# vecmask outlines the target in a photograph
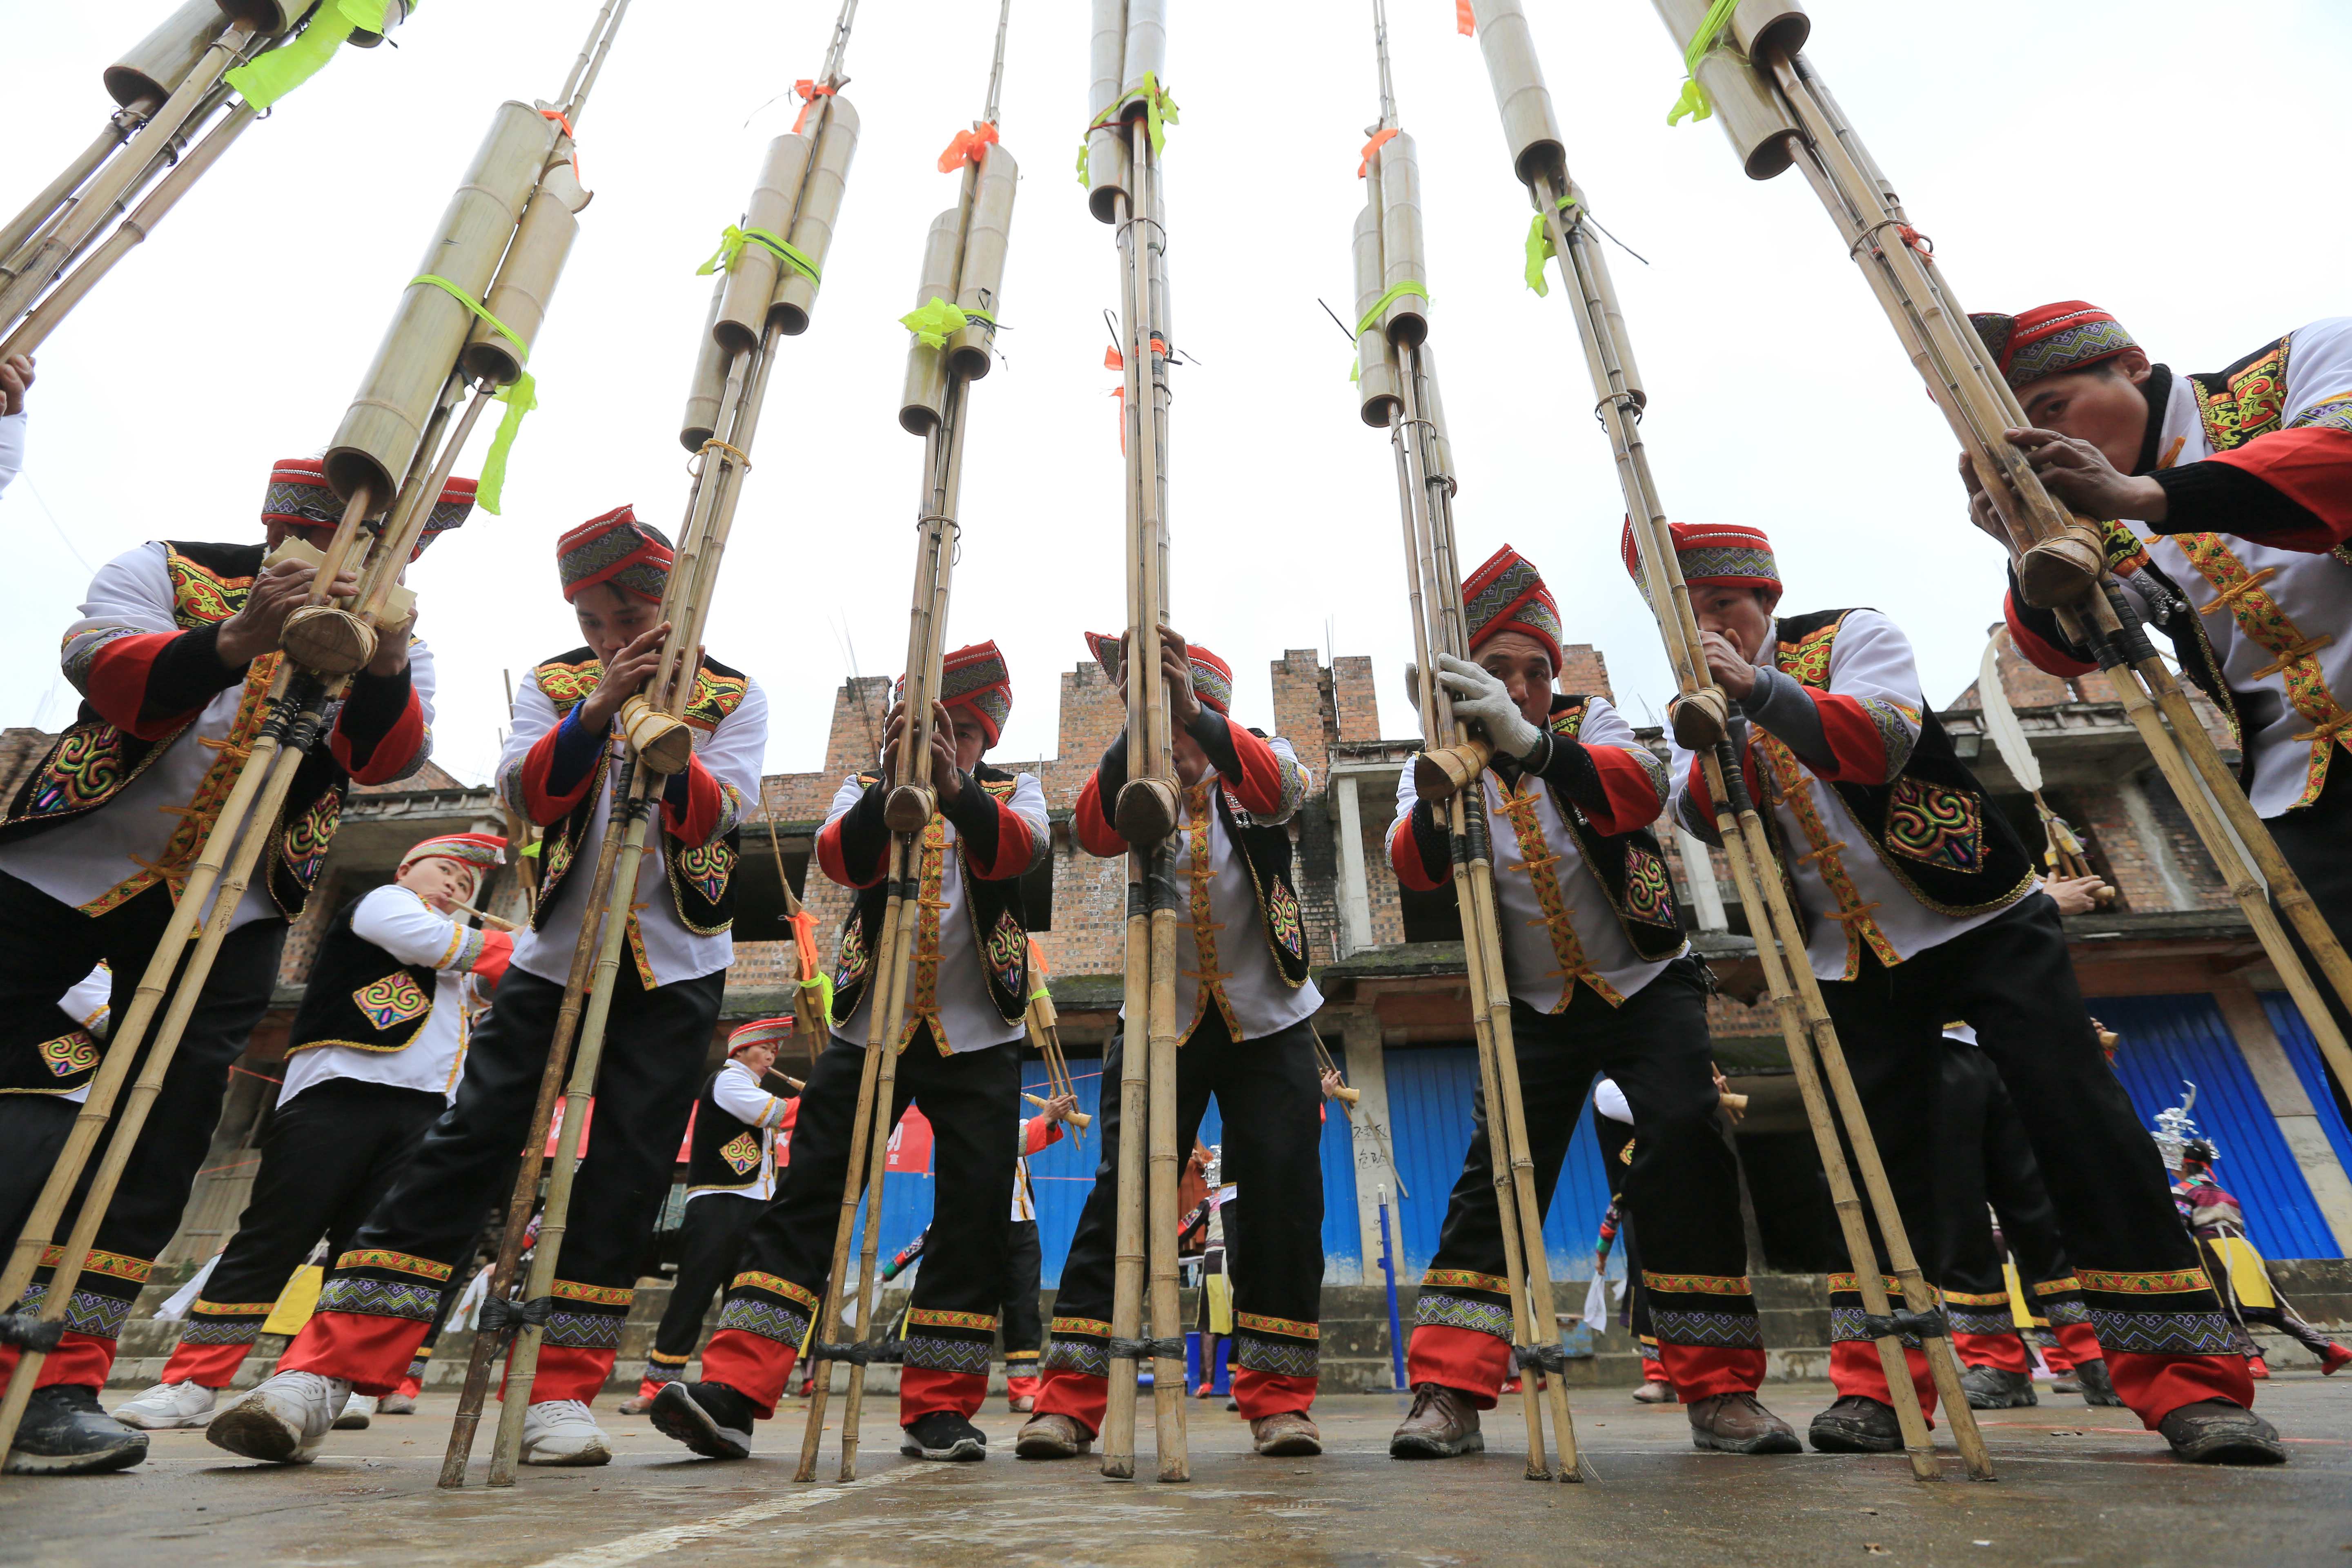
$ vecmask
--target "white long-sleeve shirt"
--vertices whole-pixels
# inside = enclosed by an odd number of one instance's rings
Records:
[[[101,1038],[110,1021],[111,969],[102,961],[89,974],[71,987],[58,1004],[58,1008],[91,1035]],[[87,1101],[90,1086],[89,1079],[79,1087],[59,1098],[66,1103],[81,1104]]]
[[[102,807],[0,848],[0,868],[68,905],[87,909],[137,883],[143,885],[164,855],[234,725],[244,693],[240,683],[219,692],[142,774]],[[78,620],[67,629],[65,671],[82,689],[87,663],[76,654],[122,634],[179,633],[165,544],[152,541],[109,561],[94,576]],[[429,734],[434,712],[435,668],[430,648],[419,641],[410,647],[410,679]],[[258,867],[233,918],[231,929],[280,914]]]
[[[28,417],[26,412],[21,411],[13,416],[0,416],[0,493],[5,493],[12,481],[23,468]]]
[[[453,1101],[471,1030],[467,1005],[478,998],[472,968],[484,953],[484,933],[436,910],[405,887],[387,884],[364,896],[352,913],[352,932],[405,965],[429,965],[437,970],[434,1003],[422,1029],[409,1044],[397,1050],[375,1051],[329,1044],[298,1050],[288,1056],[278,1104],[281,1109],[307,1089],[331,1079],[344,1079],[440,1093]]]
[[[935,985],[936,1012],[950,1054],[984,1049],[1026,1037],[1023,1018],[1005,1020],[990,994],[975,940],[954,822],[941,819],[945,841],[941,854],[938,950],[940,957]],[[1039,857],[1050,852],[1050,823],[1042,785],[1033,774],[1018,773],[1006,808],[1024,820]],[[834,1032],[844,1040],[861,1047],[867,1041],[877,985],[871,979],[850,1018]],[[857,775],[850,775],[837,790],[828,813],[828,824],[846,814],[866,791]]]
[[[765,1201],[775,1196],[777,1180],[776,1135],[780,1129],[789,1130],[796,1123],[799,1098],[779,1098],[761,1087],[758,1077],[739,1060],[730,1059],[720,1070],[711,1088],[712,1099],[721,1110],[756,1134],[761,1158],[758,1180],[748,1185],[690,1188],[687,1201],[712,1191]]]
[[[1818,979],[1844,980],[1858,973],[1861,951],[1867,945],[1885,962],[1898,963],[1999,917],[2009,906],[1966,916],[1945,915],[1924,905],[1885,866],[1874,840],[1836,793],[1800,759],[1793,763],[1801,787],[1801,808],[1774,778],[1765,784],[1800,900],[1811,919],[1807,954]],[[1867,702],[1881,724],[1900,727],[1903,758],[1919,735],[1924,701],[1913,651],[1906,635],[1880,612],[1857,608],[1845,616],[1832,645],[1827,691]],[[1693,755],[1675,744],[1671,752],[1676,819],[1697,826],[1687,807]],[[1843,921],[1836,915],[1875,903],[1864,917]]]
[[[638,948],[657,986],[724,971],[733,961],[731,933],[701,936],[680,922],[667,879],[667,848],[656,802],[656,819],[649,825],[634,900]],[[515,967],[560,985],[567,980],[593,876],[613,806],[622,743],[616,735],[606,742],[614,749],[591,826],[541,930],[516,931]],[[713,837],[720,837],[738,825],[750,802],[758,800],[767,732],[768,700],[759,682],[747,677],[743,698],[711,731],[690,728],[695,754],[730,795]],[[513,725],[499,764],[502,792],[520,809],[525,805],[520,782],[522,762],[540,739],[558,724],[557,711],[532,675],[518,692]]]

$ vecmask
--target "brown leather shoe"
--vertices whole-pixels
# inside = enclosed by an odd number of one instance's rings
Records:
[[[1675,1401],[1675,1394],[1671,1382],[1645,1378],[1631,1397],[1634,1402],[1648,1405],[1669,1404]]]
[[[1392,1435],[1390,1452],[1393,1459],[1447,1458],[1483,1452],[1484,1444],[1479,1426],[1479,1413],[1463,1392],[1433,1382],[1415,1384],[1412,1411]]]
[[[1319,1430],[1305,1411],[1286,1411],[1252,1419],[1250,1424],[1256,1453],[1268,1457],[1302,1457],[1318,1455],[1322,1452]]]
[[[2179,1458],[2189,1463],[2239,1466],[2280,1464],[2288,1458],[2276,1429],[2262,1416],[2224,1399],[2210,1399],[2181,1406],[2164,1416],[2158,1427]]]
[[[1014,1451],[1017,1458],[1024,1459],[1060,1459],[1078,1457],[1087,1451],[1095,1436],[1074,1418],[1061,1414],[1042,1414],[1032,1416],[1016,1436]]]
[[[1694,1402],[1686,1407],[1695,1446],[1700,1449],[1748,1455],[1801,1453],[1802,1446],[1791,1426],[1764,1407],[1752,1393],[1741,1392],[1715,1395]]]

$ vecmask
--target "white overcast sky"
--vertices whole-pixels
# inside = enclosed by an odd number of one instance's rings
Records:
[[[43,352],[26,477],[0,502],[0,720],[58,728],[71,714],[55,652],[90,566],[148,538],[250,538],[269,463],[328,441],[448,195],[500,99],[553,94],[595,9],[591,0],[427,0],[391,49],[344,55],[257,127]],[[2078,295],[2115,310],[2158,360],[2211,370],[2311,318],[2345,311],[2352,225],[2333,150],[2352,17],[2341,4],[1978,0],[1958,8],[1814,0],[1813,58],[1898,186],[1968,307],[2011,310]],[[1867,603],[1909,629],[1934,702],[1965,687],[1997,606],[2000,565],[1957,505],[1949,438],[1801,178],[1748,182],[1716,124],[1667,128],[1679,57],[1642,0],[1537,0],[1529,6],[1573,169],[1600,218],[1650,262],[1610,253],[1651,397],[1646,438],[1672,514],[1769,529],[1796,610]],[[1378,107],[1367,0],[1183,0],[1172,24],[1168,80],[1183,110],[1166,154],[1179,369],[1173,437],[1174,620],[1237,667],[1239,717],[1268,722],[1267,660],[1308,645],[1375,658],[1387,733],[1411,732],[1400,674],[1410,644],[1387,439],[1357,420],[1347,342],[1316,302],[1349,311],[1357,153]],[[442,540],[412,576],[441,669],[438,758],[465,778],[487,775],[504,714],[499,675],[578,644],[549,558],[560,531],[623,501],[674,528],[688,489],[676,426],[709,288],[692,271],[741,207],[765,141],[790,126],[789,82],[818,67],[835,0],[639,0],[582,127],[583,172],[597,194],[534,359],[541,402],[514,455],[505,511]],[[954,192],[934,156],[982,104],[994,0],[866,0],[847,62],[865,130],[813,330],[786,345],[708,642],[771,689],[771,771],[820,766],[833,691],[846,672],[895,674],[904,647],[920,447],[894,420],[923,233]],[[1112,233],[1088,217],[1071,165],[1087,109],[1083,0],[1015,0],[1001,125],[1024,167],[1003,309],[1007,363],[976,392],[951,639],[998,638],[1017,680],[1004,757],[1053,753],[1056,676],[1120,619],[1122,489],[1101,311],[1118,298]],[[1600,644],[1637,722],[1671,690],[1651,622],[1616,560],[1622,504],[1564,299],[1533,297],[1518,279],[1528,205],[1510,173],[1480,58],[1446,0],[1390,0],[1401,114],[1422,145],[1434,325],[1459,472],[1465,557],[1512,542],[1546,570],[1574,638]],[[100,127],[100,70],[168,0],[93,8],[0,0],[1,205],[13,209]]]

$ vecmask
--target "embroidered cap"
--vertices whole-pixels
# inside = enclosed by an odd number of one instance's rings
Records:
[[[1223,659],[1195,642],[1186,644],[1195,693],[1202,704],[1223,716],[1230,716],[1234,680],[1231,667]],[[1123,635],[1085,633],[1090,650],[1102,668],[1114,681],[1118,680],[1125,649]]]
[[[2052,375],[2083,370],[2139,345],[2113,315],[2084,300],[2065,300],[2042,306],[2013,316],[1993,313],[1972,313],[1969,320],[2011,388],[2017,390]]]
[[[939,700],[952,712],[961,707],[981,721],[989,747],[997,744],[1013,702],[1009,670],[996,645],[992,641],[956,649],[944,657]],[[905,679],[902,675],[893,689],[893,703],[904,699]]]
[[[1555,677],[1562,668],[1561,626],[1556,603],[1534,565],[1506,543],[1463,583],[1469,649],[1474,654],[1482,644],[1503,632],[1516,632],[1534,638],[1547,649]]]
[[[785,1016],[762,1019],[743,1025],[731,1032],[728,1039],[727,1055],[731,1059],[748,1048],[761,1046],[775,1047],[793,1035],[796,1026],[795,1017]]]
[[[345,508],[326,480],[321,461],[310,458],[288,458],[274,465],[260,517],[265,524],[278,523],[299,528],[336,529]],[[439,534],[463,525],[474,507],[477,487],[474,479],[452,477],[433,507],[410,558],[414,562]]]
[[[635,519],[631,506],[625,504],[563,533],[557,542],[558,566],[564,596],[569,602],[591,585],[609,583],[615,590],[649,602],[659,603],[667,587],[674,552],[667,537],[658,530]]]
[[[1742,526],[1671,523],[1669,527],[1684,580],[1689,586],[1717,585],[1758,588],[1768,591],[1767,609],[1777,604],[1784,589],[1768,536],[1759,530]],[[1622,561],[1646,602],[1652,599],[1629,518],[1620,537]]]
[[[400,862],[402,869],[419,860],[434,858],[449,858],[480,870],[505,863],[504,851],[509,841],[504,837],[493,835],[467,833],[437,837],[419,842],[408,850]]]

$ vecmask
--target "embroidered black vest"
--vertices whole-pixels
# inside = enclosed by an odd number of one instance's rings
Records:
[[[74,722],[27,774],[0,824],[0,843],[17,841],[105,807],[184,736],[195,719],[158,741],[143,741],[114,726],[84,700]],[[262,872],[269,895],[289,920],[299,915],[318,878],[335,832],[349,779],[328,749],[324,726],[297,771]],[[175,624],[184,632],[226,620],[242,609],[265,553],[264,545],[165,542]],[[239,762],[262,726],[266,694],[283,656],[273,653],[255,661],[248,670],[232,728],[160,861],[180,874],[169,877],[175,899],[235,782]]]
[[[762,1129],[744,1123],[718,1103],[713,1090],[725,1068],[706,1079],[695,1111],[689,1149],[688,1190],[747,1190],[760,1182],[763,1162]]]
[[[1679,952],[1685,939],[1661,844],[1652,827],[1620,836],[1604,836],[1593,827],[1575,802],[1545,784],[1583,859],[1602,889],[1630,944],[1643,960],[1657,963]],[[1555,694],[1551,700],[1550,731],[1566,738],[1578,739],[1591,700],[1591,694]],[[1499,831],[1508,842],[1509,826],[1505,822],[1489,824],[1490,835]]]
[[[732,829],[709,844],[688,844],[668,829],[666,815],[660,818],[666,870],[675,912],[689,932],[709,937],[730,931],[736,902],[731,875],[740,858],[740,831]],[[591,784],[580,805],[543,837],[541,883],[532,914],[532,929],[543,929],[568,875],[574,870],[608,785],[609,749],[599,750]],[[598,688],[602,662],[584,646],[540,664],[532,675],[555,710],[559,722]],[[745,675],[704,655],[692,698],[683,716],[691,728],[709,734],[740,704],[748,687]]]
[[[435,1004],[438,974],[427,964],[404,964],[353,931],[352,919],[362,900],[353,900],[338,912],[319,946],[311,974],[289,1032],[288,1054],[325,1046],[345,1046],[370,1052],[389,1053],[404,1048],[424,1033]]]
[[[1933,710],[1921,704],[1918,735],[1897,777],[1884,785],[1842,782],[1829,785],[1871,839],[1880,863],[1926,908],[1962,919],[2003,907],[2031,893],[2036,880],[2032,857],[2003,816],[1990,806],[1979,782],[1958,758]],[[1851,608],[1778,619],[1776,668],[1811,689],[1827,691],[1833,643]],[[1748,766],[1750,790],[1759,801],[1769,797],[1759,783],[1772,778],[1752,729]],[[1775,812],[1759,813],[1775,842],[1793,906],[1805,909],[1787,874],[1791,862]],[[1809,931],[1814,915],[1805,913]]]
[[[18,1019],[0,1020],[0,1095],[19,1094],[51,1096],[68,1094],[88,1085],[100,1059],[101,1049],[89,1029],[58,1006],[26,1007]]]
[[[1300,905],[1293,879],[1294,849],[1286,826],[1263,823],[1234,804],[1222,784],[1210,793],[1218,816],[1253,886],[1265,939],[1284,984],[1294,989],[1305,984],[1310,967]],[[1264,741],[1267,736],[1254,728],[1250,732]]]
[[[953,844],[978,959],[990,999],[1007,1024],[1020,1020],[1026,1009],[1028,992],[1028,938],[1020,878],[986,881],[972,875],[961,834]],[[835,974],[831,1024],[842,1027],[854,1015],[870,980],[888,895],[886,879],[858,891],[853,909],[842,927]],[[1001,804],[1011,801],[1019,776],[982,762],[969,776]],[[879,786],[880,773],[858,774],[866,790]],[[910,882],[919,874],[909,867]]]

